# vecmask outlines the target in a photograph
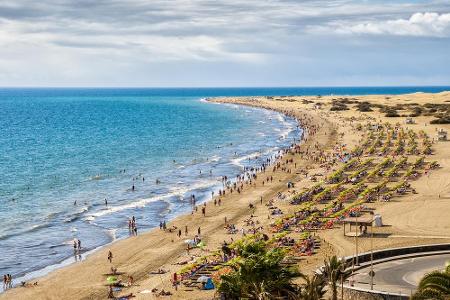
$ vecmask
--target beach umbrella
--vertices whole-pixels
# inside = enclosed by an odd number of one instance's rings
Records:
[[[107,280],[108,283],[113,283],[117,281],[117,277],[113,276],[108,276],[106,280]]]
[[[211,277],[205,276],[200,276],[197,280],[197,282],[207,282],[210,278]]]

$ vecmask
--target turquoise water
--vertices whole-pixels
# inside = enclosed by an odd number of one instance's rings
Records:
[[[127,219],[135,215],[140,232],[154,227],[163,219],[167,220],[190,209],[189,198],[192,193],[201,201],[209,199],[211,191],[220,187],[220,175],[233,177],[241,173],[243,166],[258,165],[264,158],[274,154],[278,149],[289,146],[300,133],[295,121],[274,112],[244,107],[206,103],[200,99],[211,96],[353,94],[401,93],[418,91],[435,92],[450,89],[444,87],[398,88],[316,88],[180,89],[0,89],[0,167],[2,174],[0,185],[0,274],[10,273],[17,277],[71,258],[73,238],[81,239],[84,250],[90,250],[128,235]],[[104,199],[108,199],[108,207],[104,203]]]

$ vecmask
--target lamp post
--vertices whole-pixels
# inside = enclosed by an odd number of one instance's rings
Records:
[[[358,212],[356,212],[356,225],[355,242],[355,263],[358,267],[359,264],[358,255],[358,236],[359,232],[358,219]]]
[[[371,212],[372,219],[371,226],[371,241],[370,245],[371,249],[370,262],[371,260],[370,271],[370,289],[373,290],[373,278],[375,274],[374,275],[373,268],[373,234],[374,218],[374,214],[375,213]]]

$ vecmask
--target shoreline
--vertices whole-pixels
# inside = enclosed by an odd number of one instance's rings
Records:
[[[88,250],[80,254],[81,258],[75,259],[73,255],[66,258],[53,264],[48,265],[42,268],[28,272],[21,276],[13,278],[13,287],[19,287],[21,281],[28,282],[33,282],[45,277],[56,271],[61,270],[88,259],[92,255],[99,251],[120,241],[128,240],[131,236],[124,236],[119,238],[115,238],[110,242]],[[299,126],[299,122],[295,117],[286,115],[282,112],[268,108],[252,107],[253,109],[264,110],[269,110],[281,115],[285,118],[291,119],[289,121],[295,122],[297,128],[291,128],[287,134],[290,134],[300,128],[303,135],[306,135],[306,130]],[[278,150],[269,150],[264,151],[265,155],[260,150],[257,154],[272,158],[280,151],[282,152],[291,146],[277,146]],[[178,212],[165,221],[169,223],[180,217],[186,216],[190,214],[188,207]],[[142,231],[141,230],[140,235],[149,234],[159,228],[156,226]],[[227,105],[227,103],[210,102],[208,98],[202,98],[197,101],[213,104]],[[217,193],[219,189],[220,181],[209,189],[207,191]],[[199,205],[204,203],[213,201],[213,199],[206,198],[197,202],[198,207]],[[240,176],[245,173],[244,166],[240,165]],[[245,105],[237,105],[238,107],[242,108],[249,107]],[[6,291],[0,290],[0,296]],[[232,177],[232,182],[236,181],[235,177]],[[244,160],[246,156],[238,158]]]
[[[278,199],[278,194],[291,195],[292,189],[286,188],[286,183],[292,180],[300,188],[306,188],[315,184],[300,174],[279,171],[271,173],[274,177],[274,183],[262,185],[258,177],[257,187],[247,187],[239,194],[227,194],[223,199],[223,205],[218,207],[208,203],[206,217],[196,214],[179,216],[168,224],[182,228],[186,224],[189,228],[189,237],[198,225],[202,227],[202,235],[207,245],[206,249],[195,249],[190,255],[185,253],[183,240],[188,237],[177,238],[175,234],[154,229],[139,236],[116,242],[110,246],[116,260],[114,265],[127,274],[133,274],[137,284],[124,290],[121,294],[132,292],[139,299],[147,299],[152,288],[169,289],[171,273],[179,271],[182,266],[177,263],[189,260],[191,256],[200,257],[220,247],[221,242],[230,238],[223,230],[223,219],[227,216],[229,222],[239,224],[252,214],[264,227],[277,219],[267,215],[267,208],[259,203],[259,196],[264,197],[264,204],[276,198],[276,204],[289,214],[295,207]],[[445,143],[433,143],[434,156],[426,160],[436,159],[440,164],[441,168],[410,182],[419,193],[398,198],[391,202],[376,202],[369,205],[383,215],[383,222],[390,225],[382,229],[382,234],[389,234],[374,239],[375,249],[382,249],[387,247],[435,243],[436,239],[432,236],[441,236],[439,242],[450,241],[446,234],[450,226],[449,221],[445,217],[445,212],[450,206],[450,195],[448,174],[450,170],[449,150]],[[295,101],[278,100],[265,97],[228,97],[224,101],[269,109],[294,112],[299,119],[305,118],[312,125],[317,126],[317,132],[313,132],[302,141],[302,147],[309,147],[325,151],[332,151],[338,144],[350,149],[361,142],[361,135],[352,123],[352,118],[361,122],[385,121],[392,123],[403,121],[405,117],[389,119],[376,112],[358,113],[353,110],[333,112],[329,110],[333,96],[317,98],[298,96]],[[110,270],[106,260],[106,249],[101,249],[84,261],[53,272],[43,278],[36,287],[14,289],[0,295],[0,298],[11,295],[25,299],[32,299],[38,297],[53,299],[63,296],[67,299],[92,298],[104,298],[107,294],[102,275]],[[302,272],[312,272],[328,255],[353,255],[353,238],[344,237],[339,226],[333,229],[317,231],[316,236],[322,240],[322,246],[315,255],[305,258],[300,264]],[[359,100],[401,103],[406,103],[410,101],[438,103],[450,102],[450,93],[407,95],[394,96],[398,99],[386,99],[387,95],[365,96],[353,96]],[[185,290],[171,290],[174,294],[171,299],[211,299],[212,292]],[[432,117],[422,116],[417,118],[415,130],[421,129],[432,135],[438,127],[449,129],[449,125],[426,125]],[[307,158],[292,156],[298,166],[314,172],[325,172],[319,164]],[[359,246],[361,252],[369,248],[369,239],[363,239]],[[155,276],[148,273],[161,268],[166,269],[167,273]],[[317,108],[307,101],[324,104],[322,108]],[[249,204],[254,205],[254,209],[248,208]],[[213,100],[220,101],[221,97]]]

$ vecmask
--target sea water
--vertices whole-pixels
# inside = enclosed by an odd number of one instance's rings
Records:
[[[281,149],[289,146],[301,135],[301,129],[294,120],[272,111],[239,106],[207,103],[201,98],[217,96],[346,94],[370,94],[385,93],[396,94],[421,91],[434,92],[449,89],[444,87],[389,88],[259,88],[153,89],[0,89],[0,275],[10,273],[16,278],[64,261],[71,262],[73,253],[72,244],[75,237],[82,242],[83,251],[94,249],[128,235],[128,219],[134,215],[140,232],[156,227],[161,220],[169,220],[177,215],[190,211],[190,196],[194,194],[199,202],[209,200],[213,191],[221,187],[221,176],[225,175],[231,178],[242,173],[244,166],[255,166]]]

